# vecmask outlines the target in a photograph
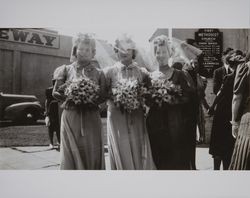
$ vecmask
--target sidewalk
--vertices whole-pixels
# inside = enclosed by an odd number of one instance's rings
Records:
[[[0,170],[59,170],[59,158],[60,156],[58,151],[54,149],[50,150],[46,145],[42,147],[20,147],[0,148]],[[208,154],[208,148],[196,148],[196,161],[197,169],[202,170],[213,170],[213,161],[211,155]],[[106,169],[109,170],[111,169],[110,166],[108,153],[105,153],[105,157]]]

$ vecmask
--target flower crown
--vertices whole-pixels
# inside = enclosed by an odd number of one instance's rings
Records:
[[[168,46],[169,45],[169,41],[167,36],[163,35],[156,37],[153,42],[154,45],[157,46]]]
[[[121,47],[127,49],[136,49],[136,45],[134,41],[133,41],[131,37],[126,34],[121,35],[119,38],[118,37],[115,41],[115,48],[121,49],[119,48]]]
[[[84,42],[85,44],[92,45],[95,49],[95,43],[94,34],[87,33],[83,34],[84,33],[78,33],[76,37],[76,38],[73,39],[73,45],[76,46],[81,42]]]

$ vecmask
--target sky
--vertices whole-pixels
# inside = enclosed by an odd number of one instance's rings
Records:
[[[131,36],[134,41],[135,41],[137,45],[147,50],[150,48],[149,39],[153,34],[156,30],[158,28],[151,27],[135,28],[131,28],[127,27],[127,29],[118,29],[114,27],[107,28],[91,27],[85,27],[85,28],[78,26],[80,27],[67,27],[69,28],[64,27],[60,27],[50,28],[57,31],[58,31],[59,34],[72,36],[75,37],[77,33],[81,32],[82,33],[94,33],[98,39],[100,39],[107,40],[109,43],[114,44],[115,39],[120,35],[124,33],[126,33]]]
[[[2,6],[0,8],[0,20],[0,27],[22,27],[52,28],[59,31],[60,34],[74,36],[79,32],[91,32],[101,39],[108,40],[111,44],[122,33],[126,33],[130,34],[137,44],[145,49],[149,47],[148,39],[150,38],[157,28],[179,28],[224,27],[246,27],[250,20],[249,12],[250,6],[249,0],[170,0],[83,0],[85,1],[77,0],[64,1],[54,0],[53,1],[47,0],[40,1],[26,0],[19,1],[17,0],[0,0]]]

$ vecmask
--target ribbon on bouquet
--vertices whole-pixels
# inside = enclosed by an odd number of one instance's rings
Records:
[[[83,110],[81,108],[80,113],[80,124],[81,136],[85,136],[86,135],[85,132],[84,126],[85,128],[84,120],[82,119],[86,119],[85,118],[83,114]]]

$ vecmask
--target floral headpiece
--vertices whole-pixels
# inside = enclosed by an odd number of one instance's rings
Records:
[[[114,45],[115,50],[117,50],[121,51],[131,49],[135,50],[136,49],[136,45],[134,41],[133,41],[131,37],[126,34],[121,35],[123,36],[118,37],[115,41],[115,47]]]
[[[94,34],[87,33],[83,34],[84,33],[77,33],[79,34],[75,37],[77,38],[73,38],[73,45],[76,46],[80,43],[82,42],[86,44],[92,45],[92,46],[95,50],[95,43]]]
[[[167,46],[168,48],[169,44],[169,40],[167,36],[163,35],[157,37],[153,40],[153,44],[156,46]]]

